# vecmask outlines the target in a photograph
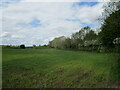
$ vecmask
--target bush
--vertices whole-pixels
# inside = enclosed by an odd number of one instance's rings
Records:
[[[25,45],[23,44],[19,46],[21,47],[19,48],[25,49]]]

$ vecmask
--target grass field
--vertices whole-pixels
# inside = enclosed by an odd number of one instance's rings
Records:
[[[2,50],[3,54],[2,56],[3,60],[2,62],[3,76],[3,87],[20,87],[24,88],[25,87],[30,87],[34,88],[45,87],[49,88],[52,87],[57,88],[55,87],[62,88],[71,88],[69,87],[76,88],[91,88],[91,87],[95,88],[113,87],[117,87],[113,81],[112,83],[112,78],[110,74],[111,70],[111,66],[113,62],[116,58],[114,53],[94,53],[96,52],[90,53],[92,52],[74,51],[60,50],[52,49],[4,49]]]

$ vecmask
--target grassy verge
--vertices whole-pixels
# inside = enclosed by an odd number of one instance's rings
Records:
[[[41,87],[60,87],[64,88],[68,87],[85,88],[99,88],[104,87],[102,88],[109,87],[117,87],[117,86],[113,81],[112,83],[112,78],[110,74],[111,66],[116,58],[116,54],[114,53],[97,53],[93,52],[93,53],[88,52],[76,51],[59,50],[53,49],[5,49],[4,47],[3,52],[3,67],[2,65],[3,71],[3,87],[23,87],[21,88],[28,87],[38,88]]]

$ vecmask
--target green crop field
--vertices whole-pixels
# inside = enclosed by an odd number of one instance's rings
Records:
[[[66,50],[46,49],[10,49],[4,48],[2,51],[2,67],[3,73],[2,71],[3,78],[2,82],[3,88],[10,87],[15,88],[19,87],[20,88],[30,88],[28,87],[35,88],[41,88],[43,87],[48,88],[52,87],[53,88],[92,88],[117,87],[115,83],[113,82],[112,81],[111,70],[111,66],[116,58],[116,54],[114,53],[100,53],[92,52],[74,51]]]

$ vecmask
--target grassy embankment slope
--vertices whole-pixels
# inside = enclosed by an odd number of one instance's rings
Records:
[[[116,58],[114,53],[96,53],[77,51],[68,51],[64,50],[48,49],[3,49],[3,68],[2,66],[3,72],[3,87],[34,87],[32,88],[39,87],[74,87],[79,88],[102,87],[116,87],[111,81],[112,77],[110,77],[110,67],[112,64],[112,63]]]

